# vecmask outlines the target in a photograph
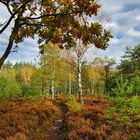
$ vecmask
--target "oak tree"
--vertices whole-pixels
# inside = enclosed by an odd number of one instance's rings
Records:
[[[0,37],[10,25],[14,27],[12,27],[7,46],[5,46],[5,50],[0,58],[0,67],[1,67],[10,53],[11,52],[15,51],[15,44],[22,42],[26,38],[30,37],[34,38],[37,33],[39,38],[38,43],[45,42],[51,41],[53,43],[58,43],[60,47],[71,47],[75,41],[75,38],[81,39],[84,44],[90,43],[94,43],[98,48],[104,49],[107,47],[110,36],[110,32],[103,29],[101,23],[90,23],[89,20],[84,19],[92,18],[92,16],[96,16],[100,6],[95,0],[81,0],[83,1],[77,0],[35,0],[0,0],[0,4],[3,4],[7,9],[10,15],[9,19],[3,23],[0,24]],[[84,24],[81,24],[79,18],[84,20]]]

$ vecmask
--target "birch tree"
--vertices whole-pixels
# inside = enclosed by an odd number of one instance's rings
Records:
[[[53,44],[49,42],[48,44],[43,44],[45,45],[40,46],[42,55],[41,58],[41,66],[46,72],[44,76],[47,75],[48,82],[49,86],[49,91],[51,94],[52,99],[53,99],[55,95],[56,85],[56,81],[57,83],[56,79],[58,75],[59,74],[55,71],[58,71],[60,63],[61,63],[60,54],[60,50],[57,44]]]
[[[87,47],[82,44],[81,40],[77,40],[75,46],[73,47],[69,50],[67,50],[67,52],[65,56],[70,59],[64,59],[66,60],[65,62],[69,64],[70,67],[72,67],[74,75],[75,74],[77,78],[77,90],[79,98],[81,104],[84,104],[83,96],[82,83],[82,67],[84,60],[85,59],[83,59],[86,52],[90,47]],[[71,83],[69,86],[69,90],[72,90],[70,89],[71,87]],[[72,79],[69,79],[69,83],[71,80]]]

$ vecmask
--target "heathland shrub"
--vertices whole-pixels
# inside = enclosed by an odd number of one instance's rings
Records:
[[[75,110],[80,111],[81,109],[81,107],[80,102],[79,104],[74,96],[69,96],[65,98],[64,101],[66,104],[69,110]]]
[[[70,140],[81,140],[85,139],[92,140],[105,140],[103,139],[112,140],[123,140],[131,138],[131,139],[135,139],[134,135],[138,140],[139,138],[139,127],[140,129],[139,123],[140,119],[139,110],[139,97],[126,98],[120,97],[109,100],[103,97],[99,97],[95,96],[95,97],[90,96],[84,98],[85,104],[82,108],[81,111],[78,111],[68,110],[67,115],[67,119],[68,135]]]
[[[54,117],[58,116],[58,109],[53,103],[48,100],[44,99],[35,99],[31,100],[19,99],[12,99],[14,100],[6,101],[1,101],[0,104],[0,140],[2,139],[7,140],[26,140],[26,136],[28,140],[39,140],[43,139],[44,135],[48,129],[49,129],[52,124]]]

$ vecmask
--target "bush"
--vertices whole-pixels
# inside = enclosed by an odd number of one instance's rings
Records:
[[[35,98],[46,97],[47,95],[47,93],[45,92],[42,93],[41,88],[37,83],[34,83],[34,81],[30,84],[21,84],[22,91],[22,95],[27,98]]]
[[[80,102],[79,104],[74,96],[69,96],[65,98],[64,101],[66,104],[68,108],[68,110],[73,110],[80,111],[81,109],[81,107]]]
[[[133,91],[135,95],[140,95],[140,77],[137,75],[133,77],[132,80],[131,84],[133,85]]]
[[[7,140],[39,140],[43,139],[44,135],[45,135],[47,130],[51,127],[52,123],[56,116],[58,116],[59,112],[58,107],[48,100],[44,99],[35,99],[31,100],[19,99],[12,99],[14,100],[6,101],[1,101],[0,104],[0,140],[2,139]]]
[[[27,138],[25,134],[20,132],[17,133],[13,136],[8,137],[6,140],[27,140]]]
[[[124,81],[123,77],[118,78],[120,79],[116,79],[116,87],[112,89],[112,92],[117,95],[122,96],[124,96],[131,95],[133,91],[133,85],[129,85],[129,83],[127,79],[125,80]]]
[[[140,99],[138,96],[126,98],[122,97],[118,96],[120,97],[110,98],[113,100],[108,100],[104,98],[97,96],[90,96],[84,98],[85,104],[82,108],[81,111],[78,111],[68,110],[66,117],[68,132],[68,136],[70,140],[87,140],[85,139],[92,140],[107,140],[125,140],[131,138],[138,139],[139,137],[139,127],[140,129],[139,123],[140,119],[139,110],[140,108],[139,103]]]
[[[109,87],[108,88],[108,95],[113,97],[118,96],[124,97],[133,96],[140,95],[140,75],[139,77],[138,73],[135,73],[130,76],[129,77],[129,78],[119,73],[117,74],[111,75],[109,78],[108,83]]]
[[[22,91],[20,85],[16,82],[15,78],[9,75],[0,75],[0,100],[12,98],[21,96],[22,95]]]
[[[21,84],[22,94],[24,96],[28,95],[28,93],[30,86],[26,84]]]
[[[138,96],[132,96],[134,97],[126,98],[122,97],[110,98],[115,104],[115,107],[110,107],[109,109],[110,113],[113,112],[111,113],[115,112],[119,113],[119,117],[117,118],[116,119],[124,124],[129,124],[136,120],[139,120],[139,113],[140,107],[139,103],[140,101],[140,97]]]

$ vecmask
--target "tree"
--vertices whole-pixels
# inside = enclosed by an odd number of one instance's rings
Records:
[[[0,73],[0,100],[5,99],[7,99],[21,96],[22,95],[21,92],[22,94],[21,88],[19,83],[17,83],[17,80],[16,82],[15,77],[8,74],[6,74]]]
[[[83,55],[84,57],[86,50],[87,52],[88,47],[83,47],[83,44],[82,46],[80,39],[79,42],[69,50],[68,50],[66,55],[65,62],[69,64],[70,67],[74,67],[72,68],[76,70],[74,72],[77,78],[77,88],[80,102],[82,103],[80,104],[84,104],[83,97],[82,82],[82,66],[84,61],[83,60]],[[71,75],[69,75],[69,79],[70,77],[69,81],[70,83],[71,77]],[[71,87],[71,84],[69,83],[70,85],[68,86]],[[71,90],[70,88],[69,90]]]
[[[94,82],[95,85],[97,77],[100,77],[101,74],[98,73],[104,70],[102,69],[105,69],[106,75],[105,82],[105,86],[106,84],[110,67],[114,64],[114,60],[112,59],[108,59],[106,58],[105,60],[98,57],[96,57],[88,69],[87,71],[83,66],[85,65],[89,65],[88,63],[86,64],[86,60],[85,62],[84,57],[87,51],[88,50],[90,49],[90,45],[84,45],[81,40],[77,40],[77,42],[68,52],[66,56],[67,57],[69,57],[70,58],[66,60],[66,64],[67,63],[75,69],[75,71],[74,71],[77,78],[77,87],[78,91],[79,99],[82,105],[83,103],[84,105],[83,94],[83,87],[82,82],[83,84],[82,78],[83,75],[85,79],[86,77],[82,71],[87,72],[88,78],[89,79],[91,84],[90,87],[90,91],[93,92],[93,88],[92,87]]]
[[[96,57],[92,63],[96,68],[96,70],[98,66],[98,70],[97,70],[99,74],[103,77],[104,83],[104,93],[107,93],[108,89],[108,80],[110,73],[110,71],[112,67],[115,63],[115,60],[112,58],[105,57],[104,59],[99,57]]]
[[[31,81],[31,79],[33,75],[34,71],[33,72],[33,68],[25,66],[25,67],[20,70],[20,77],[21,83],[23,83],[27,85],[29,85]]]
[[[104,72],[103,68],[102,67],[93,65],[92,62],[91,62],[87,63],[87,64],[83,66],[82,71],[82,78],[83,88],[85,89],[84,93],[86,92],[91,95],[92,95],[95,94],[93,95],[97,94],[97,92],[99,88],[100,87],[101,87],[103,82],[102,77],[102,71]],[[101,94],[101,89],[100,92]]]
[[[124,96],[128,96],[139,95],[140,91],[139,85],[140,83],[140,71],[139,73],[140,65],[140,46],[139,44],[135,46],[130,48],[127,47],[125,53],[122,57],[121,63],[117,66],[116,72],[112,73],[112,75],[110,75],[108,80],[109,84],[108,83],[109,87],[108,89],[110,96],[115,96],[119,95]]]
[[[129,47],[126,48],[125,54],[122,58],[121,63],[118,67],[120,71],[120,75],[121,73],[123,77],[123,81],[124,80],[128,79],[128,82],[127,87],[133,87],[132,89],[131,96],[132,94],[135,95],[139,95],[140,91],[140,89],[138,85],[140,84],[140,71],[139,73],[140,67],[140,44],[137,45],[131,48]]]
[[[73,52],[72,48],[68,50],[64,49],[62,52],[62,59],[64,63],[65,67],[62,69],[65,70],[65,74],[68,76],[66,76],[67,80],[67,89],[65,93],[71,94],[73,92],[75,93],[76,91],[74,87],[75,85],[75,83],[76,79],[75,81],[77,74],[76,74],[77,72],[75,62],[75,55],[74,57]]]
[[[105,75],[105,88],[104,93],[106,94],[107,93],[109,89],[108,88],[108,80],[110,72],[111,67],[115,64],[115,60],[114,59],[105,57],[104,63]]]
[[[126,54],[122,57],[121,64],[119,65],[119,69],[121,69],[122,73],[128,76],[136,72],[137,71],[139,71],[140,67],[140,44],[136,45],[135,47],[131,48],[127,47],[125,53]]]
[[[76,37],[82,40],[84,44],[93,43],[99,48],[105,49],[107,47],[110,36],[110,32],[107,31],[102,28],[101,24],[95,23],[90,24],[89,21],[83,18],[85,15],[87,19],[93,16],[96,16],[100,6],[96,1],[92,0],[55,0],[57,1],[49,0],[0,0],[0,4],[3,4],[7,9],[10,15],[9,19],[5,23],[1,23],[0,30],[0,36],[5,31],[12,22],[14,22],[11,32],[9,37],[8,44],[5,48],[5,50],[0,59],[0,69],[10,53],[16,51],[17,45],[21,42],[26,38],[30,37],[34,38],[36,34],[40,38],[38,42],[40,43],[44,41],[48,43],[50,41],[53,43],[58,43],[60,47],[72,47]],[[84,24],[80,24],[79,17],[84,20]]]
[[[45,44],[39,47],[41,47],[41,54],[42,52],[41,61],[41,66],[43,70],[47,77],[46,78],[48,79],[49,85],[50,90],[49,88],[49,90],[51,94],[51,96],[53,99],[55,95],[56,85],[57,80],[56,82],[56,80],[58,76],[59,67],[61,62],[60,55],[60,49],[57,44],[53,44],[49,42],[48,44]],[[45,80],[44,78],[43,82]]]
[[[4,64],[3,68],[7,69],[11,69],[13,66],[13,64],[9,61],[8,61]]]

